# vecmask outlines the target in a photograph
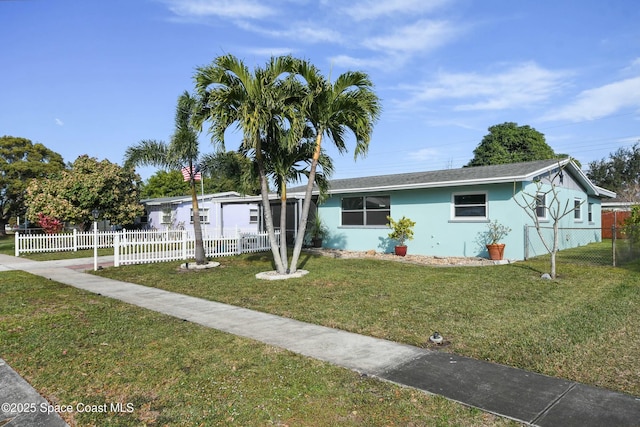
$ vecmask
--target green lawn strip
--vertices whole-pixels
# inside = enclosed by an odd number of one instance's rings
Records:
[[[61,414],[72,425],[95,426],[170,425],[305,425],[322,426],[345,425],[428,425],[493,426],[512,425],[516,423],[441,398],[358,375],[353,372],[282,350],[105,298],[22,272],[2,272],[0,276],[0,355],[54,405],[107,405],[109,412],[70,412]],[[125,412],[110,412],[112,404],[122,403]]]
[[[502,266],[440,268],[366,259],[336,259],[325,257],[306,257],[304,268],[311,272],[301,279],[268,282],[255,279],[255,273],[272,269],[268,253],[216,259],[222,266],[203,272],[181,272],[177,263],[132,266],[105,270],[97,274],[105,276],[258,310],[322,325],[424,347],[432,331],[438,331],[451,343],[443,350],[630,393],[640,396],[640,362],[631,357],[640,345],[636,331],[640,326],[640,276],[635,265],[628,268],[600,267],[566,263],[559,265],[557,281],[542,280],[539,275],[548,267],[544,259]]]

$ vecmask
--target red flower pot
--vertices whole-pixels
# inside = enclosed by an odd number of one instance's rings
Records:
[[[395,255],[400,256],[405,256],[407,252],[407,246],[395,246]]]

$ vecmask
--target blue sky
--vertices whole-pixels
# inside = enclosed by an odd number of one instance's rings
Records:
[[[352,152],[342,156],[331,150],[338,178],[462,167],[467,163],[490,126],[508,121],[537,128],[556,152],[570,154],[584,165],[606,157],[620,147],[630,147],[640,140],[640,12],[636,1],[562,0],[515,1],[507,0],[315,0],[120,0],[96,1],[37,0],[0,0],[0,134],[24,137],[58,151],[68,162],[83,154],[120,163],[127,147],[143,139],[168,140],[172,134],[176,99],[185,90],[193,91],[194,68],[211,63],[218,55],[230,53],[244,60],[250,68],[264,65],[271,55],[291,54],[310,60],[327,75],[336,76],[349,69],[368,72],[382,101],[383,113],[375,128],[368,156],[354,163]],[[227,149],[237,149],[238,133],[229,135]],[[207,134],[201,136],[203,152],[213,151]],[[146,168],[139,171],[145,179],[155,170]]]

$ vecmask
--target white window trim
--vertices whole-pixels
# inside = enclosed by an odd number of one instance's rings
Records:
[[[485,222],[489,220],[489,203],[488,192],[480,191],[467,191],[463,192],[458,192],[452,193],[451,197],[450,210],[450,221],[459,222]],[[456,216],[456,211],[455,196],[464,196],[466,195],[484,195],[485,201],[484,205],[472,205],[475,206],[485,206],[485,216]],[[473,206],[471,205],[464,205],[467,206]]]
[[[209,222],[209,208],[200,208],[199,211],[200,223],[203,224],[208,224]],[[190,223],[193,224],[193,208],[190,208]]]
[[[259,210],[256,206],[255,208],[251,207],[250,206],[249,215],[249,223],[252,224],[258,224],[259,220]],[[255,211],[255,220],[252,220],[252,218]]]
[[[547,216],[548,211],[547,200],[547,194],[542,192],[538,192],[537,194],[536,192],[535,207],[535,214],[539,221],[547,221],[548,219],[548,214]],[[538,212],[538,200],[539,196],[543,198],[544,215],[539,217]]]
[[[584,204],[582,199],[576,197],[575,199],[574,197],[574,222],[579,223],[584,222],[583,218],[582,209],[583,204]],[[578,214],[578,217],[575,216],[577,210]],[[578,202],[578,206],[576,206],[576,202]]]
[[[160,218],[161,224],[171,224],[173,219],[174,212],[170,205],[165,205],[161,207],[160,212]]]

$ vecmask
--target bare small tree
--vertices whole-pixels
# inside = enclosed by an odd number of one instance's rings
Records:
[[[568,198],[563,204],[559,196],[558,185],[562,180],[567,162],[565,165],[560,165],[557,171],[546,178],[541,178],[535,181],[537,191],[533,194],[524,191],[520,194],[521,200],[517,198],[514,190],[514,200],[527,214],[533,221],[534,225],[543,245],[550,255],[550,275],[552,279],[556,279],[556,255],[559,250],[559,224],[561,219],[573,212],[586,201],[582,200],[578,206],[571,204]],[[548,218],[552,225],[553,232],[552,241],[550,243],[543,233],[540,221],[541,215],[538,214],[540,209],[544,209],[546,214],[542,217]]]

